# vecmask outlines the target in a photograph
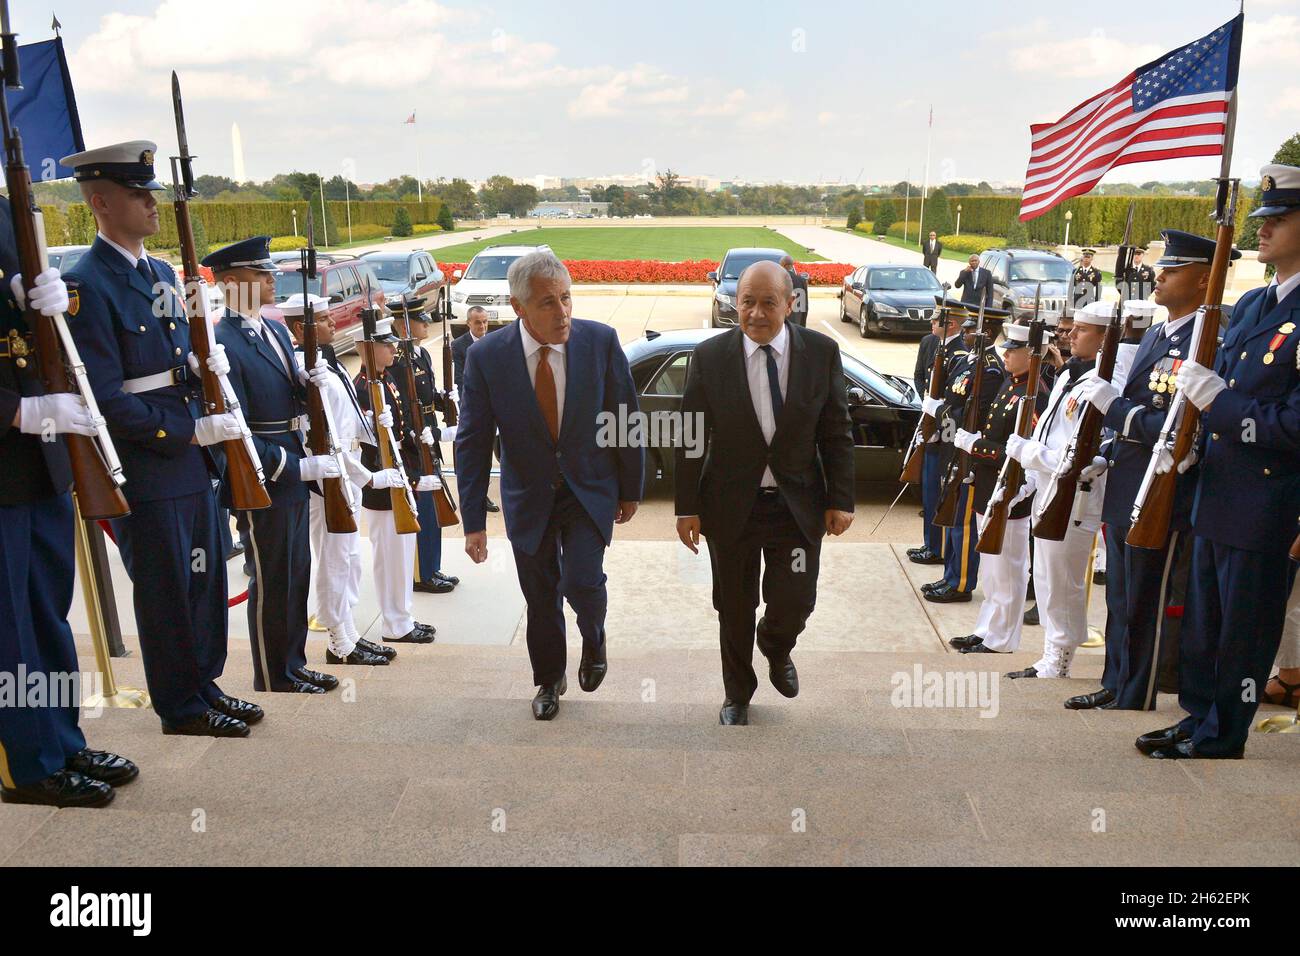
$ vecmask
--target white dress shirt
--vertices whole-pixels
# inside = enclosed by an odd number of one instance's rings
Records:
[[[742,333],[749,389],[759,423],[766,442],[770,447],[777,425],[773,411],[767,367],[767,354],[760,345]],[[781,394],[783,399],[788,390],[789,358],[789,327],[783,325],[781,332],[769,343],[776,363]],[[771,470],[768,466],[764,471],[761,485],[765,487],[776,488],[777,484]]]
[[[549,360],[557,392],[557,423],[563,423],[566,381],[565,344],[550,345]],[[522,320],[518,321],[525,360],[530,380],[535,390],[537,368],[540,358],[540,350],[544,345],[531,336]]]
[[[270,341],[272,350],[279,360],[284,371],[296,380],[296,377],[291,370],[297,370],[297,362],[290,361],[285,355],[279,339],[274,333],[268,332],[263,336],[265,320],[260,317],[250,317],[239,312],[243,327],[254,332],[258,336]]]
[[[142,243],[138,254],[130,251],[112,240],[101,232],[97,232],[97,237],[119,253],[125,258],[133,269],[137,268],[139,260],[146,257],[147,254]]]
[[[1277,301],[1280,303],[1300,285],[1300,272],[1298,272],[1279,284],[1276,275],[1270,284],[1276,287],[1276,291]]]

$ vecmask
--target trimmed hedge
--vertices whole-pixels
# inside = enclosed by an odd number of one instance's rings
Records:
[[[854,229],[854,231],[870,236],[874,235],[874,221],[861,221]]]
[[[986,250],[992,248],[1001,248],[1007,245],[1006,241],[1003,237],[964,233],[960,236],[946,235],[939,237],[945,252],[958,252],[968,254],[981,254]]]
[[[299,249],[305,247],[307,243],[306,237],[302,236],[284,236],[272,238],[269,244],[269,252],[289,251]]]
[[[906,231],[906,238],[910,241],[916,241],[919,249],[919,233],[920,225],[918,221],[900,221],[892,224],[888,227],[887,235],[898,238],[904,238]]]

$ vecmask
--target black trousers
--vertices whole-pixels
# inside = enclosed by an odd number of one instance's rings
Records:
[[[756,638],[760,650],[767,658],[780,660],[789,655],[815,606],[821,540],[811,542],[804,536],[779,493],[772,495],[760,493],[742,535],[734,541],[722,542],[706,538],[712,569],[714,606],[719,615],[722,670],[727,699],[740,704],[749,703],[758,685],[751,659]],[[766,607],[756,626],[755,616],[760,596],[760,559],[762,564],[761,595]]]
[[[309,500],[244,513],[249,523],[249,544],[255,573],[250,581],[247,605],[251,649],[254,663],[254,689],[258,691],[288,691],[297,679],[293,672],[306,665],[307,605],[311,573],[309,518]]]

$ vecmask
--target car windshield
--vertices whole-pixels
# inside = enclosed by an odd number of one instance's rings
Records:
[[[478,255],[470,264],[464,276],[465,279],[480,280],[505,280],[510,266],[520,256],[510,255]]]
[[[1054,281],[1065,282],[1069,280],[1071,273],[1069,263],[1062,259],[1045,259],[1012,260],[1010,271],[1010,281]]]
[[[870,269],[868,280],[868,289],[880,291],[908,291],[937,292],[942,291],[942,287],[933,272],[925,268]]]
[[[727,256],[722,266],[722,280],[738,280],[744,270],[754,263],[764,261],[780,261],[777,257],[762,254],[743,256],[739,255]]]
[[[405,284],[409,278],[408,262],[405,258],[394,260],[369,258],[365,261],[374,271],[379,281],[383,282],[387,281]]]
[[[294,294],[303,293],[303,278],[300,270],[278,272],[275,278],[275,295],[277,301],[283,301]],[[308,280],[307,289],[311,294],[320,295],[321,282],[319,275],[316,279]]]
[[[911,398],[909,394],[911,389],[906,388],[904,383],[893,377],[886,377],[851,355],[841,352],[841,358],[844,370],[850,377],[860,381],[880,397],[894,403],[903,404],[910,404]]]

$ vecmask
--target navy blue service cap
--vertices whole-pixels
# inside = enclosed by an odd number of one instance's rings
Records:
[[[264,235],[254,237],[234,243],[214,251],[201,260],[201,265],[206,266],[217,272],[240,268],[244,268],[266,272],[275,272],[280,271],[270,257],[269,245],[272,238]]]
[[[385,302],[385,307],[394,318],[404,318],[427,323],[431,321],[430,317],[426,312],[426,297],[407,296],[404,300],[402,298],[390,299]]]
[[[79,182],[110,180],[132,188],[151,190],[161,190],[166,188],[155,180],[154,160],[157,147],[155,142],[139,140],[122,143],[76,153],[62,158],[59,163],[74,170],[74,178]]]
[[[1283,216],[1300,207],[1300,167],[1277,164],[1269,164],[1261,168],[1262,206],[1249,214],[1251,218]]]
[[[1162,256],[1155,264],[1162,268],[1175,268],[1191,264],[1203,264],[1208,265],[1213,261],[1216,245],[1216,240],[1181,231],[1171,230],[1162,230],[1161,235],[1165,243],[1165,249]],[[1234,248],[1230,259],[1234,261],[1241,257],[1241,252]]]
[[[984,320],[986,325],[1001,323],[1011,317],[1011,311],[1000,308],[984,307]],[[973,307],[966,305],[970,316],[962,325],[961,329],[975,329],[978,324],[979,310],[978,306]]]

